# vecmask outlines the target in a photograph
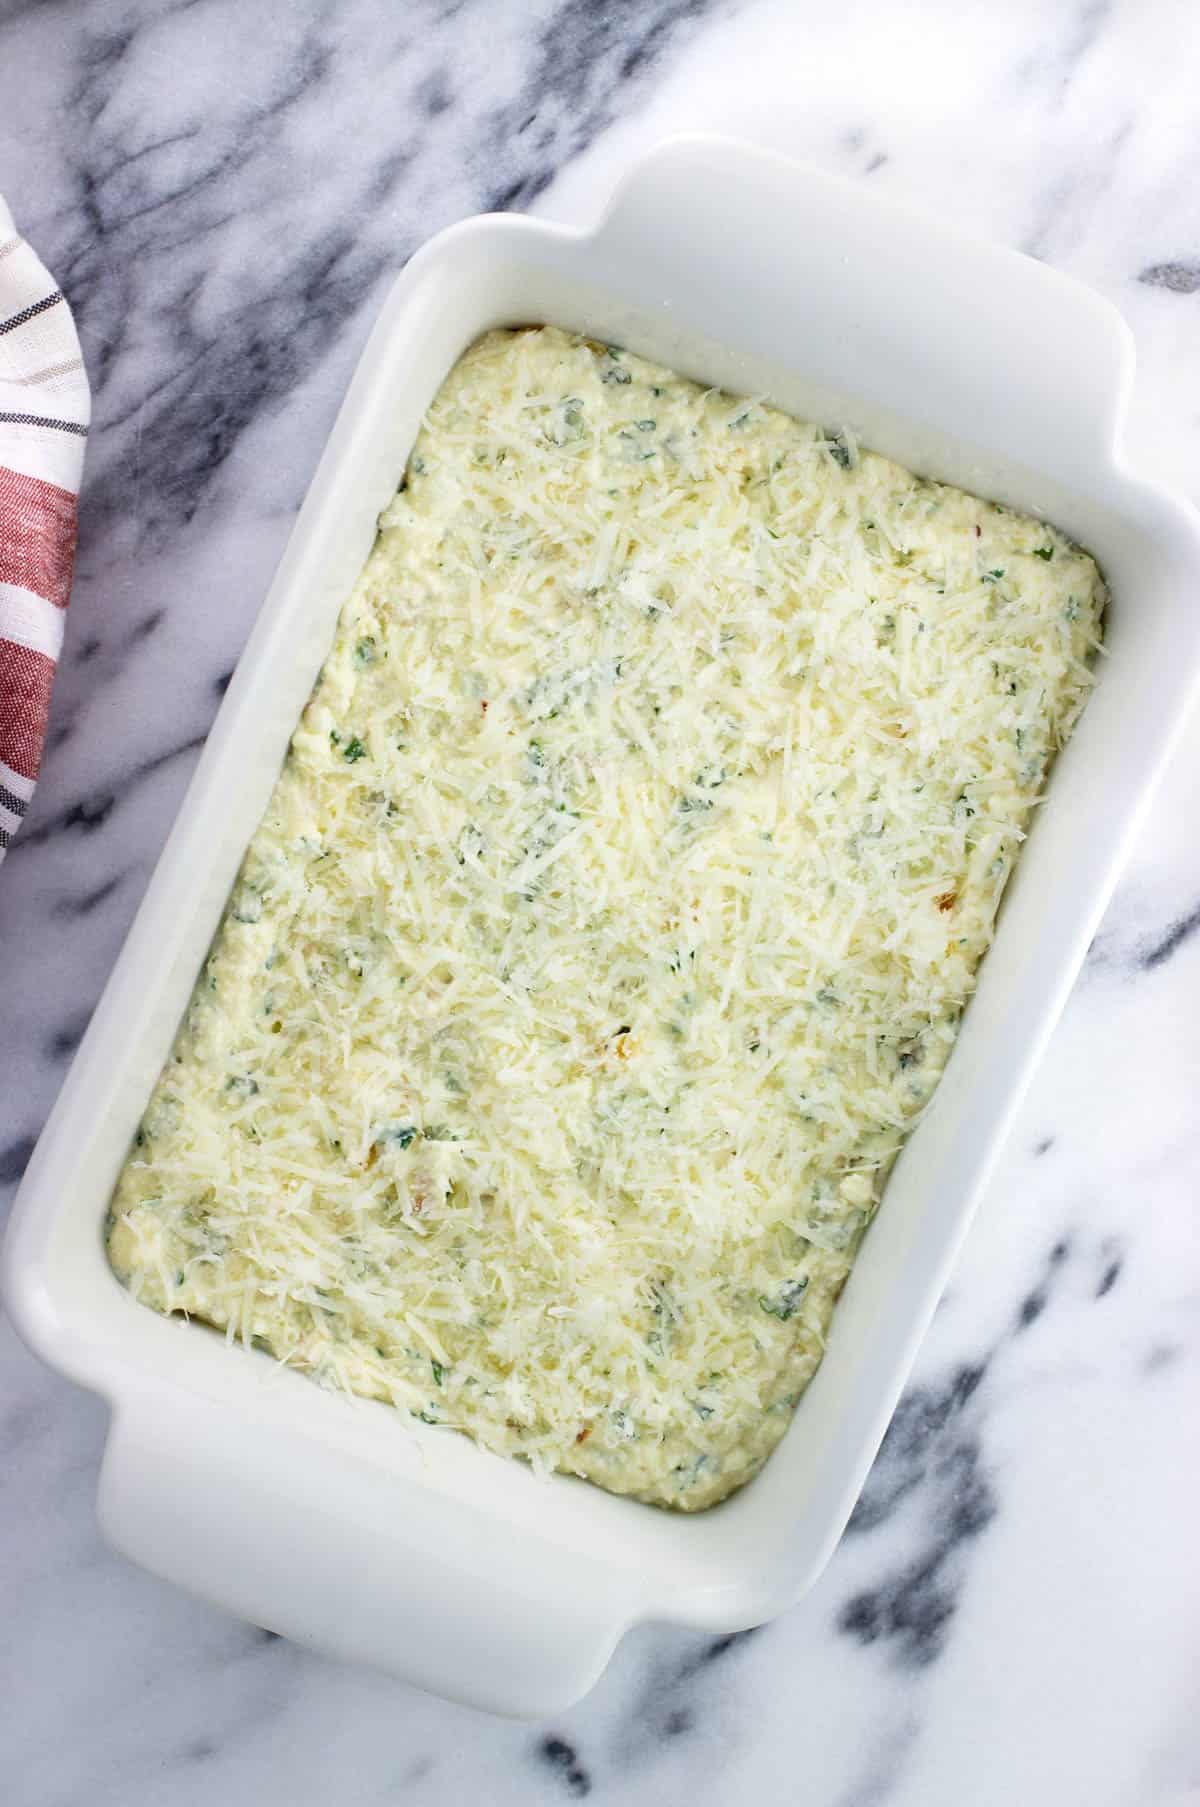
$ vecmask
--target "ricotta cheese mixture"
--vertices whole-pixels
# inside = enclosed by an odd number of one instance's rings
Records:
[[[440,390],[353,594],[112,1199],[107,1241],[115,1272],[146,1305],[204,1320],[333,1386],[372,1396],[501,1451],[673,1508],[708,1507],[760,1469],[820,1361],[831,1313],[895,1155],[938,1083],[1046,770],[1087,699],[1106,593],[1094,561],[1055,529],[911,473],[834,432],[690,382],[620,350],[549,329],[492,332],[465,355]]]

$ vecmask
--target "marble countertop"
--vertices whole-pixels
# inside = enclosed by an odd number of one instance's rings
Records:
[[[89,4],[0,5],[0,189],[74,303],[97,397],[76,582],[42,785],[27,826],[0,872],[0,1211],[6,1206],[138,902],[390,274],[433,229],[483,207],[526,207],[567,220],[594,214],[623,165],[668,130],[700,126],[738,133],[923,204],[1082,277],[1118,303],[1136,334],[1140,367],[1127,444],[1133,461],[1200,500],[1200,145],[1194,128],[1200,13],[1184,0],[802,5],[783,0],[362,0],[251,8],[228,0],[89,0]],[[93,1513],[104,1408],[43,1370],[0,1323],[0,1790],[7,1807],[300,1803],[731,1803],[759,1795],[819,1807],[1177,1807],[1200,1802],[1199,1223],[1200,722],[1171,769],[1000,1165],[850,1532],[810,1598],[770,1628],[728,1639],[647,1628],[628,1639],[592,1697],[551,1724],[509,1725],[308,1656],[138,1573],[101,1545]]]

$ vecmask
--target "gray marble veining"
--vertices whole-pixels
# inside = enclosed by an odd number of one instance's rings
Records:
[[[127,928],[282,545],[387,279],[429,232],[482,206],[527,207],[585,219],[632,157],[669,129],[727,129],[884,187],[1083,276],[1117,301],[1134,327],[1141,362],[1128,435],[1133,459],[1200,496],[1200,144],[1193,125],[1200,14],[1175,0],[899,8],[868,0],[822,10],[779,0],[372,0],[249,7],[226,0],[103,0],[30,6],[0,3],[0,188],[74,302],[97,396],[79,560],[43,784],[0,878],[0,1209],[6,1204]],[[1196,1391],[1200,914],[1196,728],[1176,759],[1019,1122],[841,1549],[806,1603],[770,1628],[726,1639],[644,1629],[626,1642],[594,1696],[552,1725],[508,1726],[324,1662],[177,1594],[104,1550],[93,1517],[104,1409],[43,1371],[0,1325],[0,1790],[7,1807],[316,1801],[730,1803],[752,1796],[841,1807],[1179,1806],[1200,1800]]]

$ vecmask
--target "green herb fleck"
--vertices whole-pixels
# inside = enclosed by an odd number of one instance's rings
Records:
[[[758,1302],[764,1312],[782,1321],[790,1320],[799,1310],[808,1286],[808,1276],[802,1276],[784,1283],[776,1297],[772,1299],[760,1295]]]
[[[255,924],[262,918],[262,899],[247,885],[237,895],[231,907],[231,913],[235,921],[244,924]]]
[[[843,470],[849,470],[855,461],[849,444],[841,433],[835,430],[826,432],[826,448],[832,460]]]
[[[1054,548],[1052,545],[1047,547],[1035,548],[1032,555],[1039,558],[1048,563],[1054,557]]]
[[[356,736],[347,741],[343,749],[343,757],[348,762],[353,763],[366,756],[368,750],[360,738]]]

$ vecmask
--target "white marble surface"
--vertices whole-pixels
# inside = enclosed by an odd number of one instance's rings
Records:
[[[629,159],[667,130],[700,125],[734,131],[914,199],[1084,277],[1116,301],[1134,327],[1141,364],[1128,441],[1134,459],[1200,500],[1200,145],[1194,124],[1200,14],[1188,0],[789,3],[668,0],[366,0],[249,7],[234,0],[109,0],[30,7],[0,0],[0,187],[76,305],[97,394],[79,564],[43,782],[28,826],[0,873],[0,1209],[7,1201],[131,918],[390,272],[436,226],[491,203],[585,218]],[[301,1803],[734,1803],[750,1796],[829,1807],[1179,1807],[1200,1801],[1200,1553],[1198,1495],[1200,943],[1199,722],[1175,762],[1009,1146],[852,1529],[811,1598],[771,1628],[731,1642],[651,1629],[628,1640],[592,1698],[550,1725],[515,1727],[310,1658],[136,1573],[99,1543],[93,1507],[104,1410],[43,1370],[0,1324],[0,1789],[6,1807]]]

